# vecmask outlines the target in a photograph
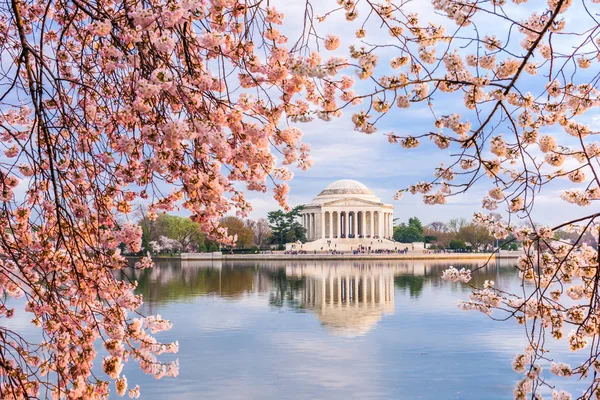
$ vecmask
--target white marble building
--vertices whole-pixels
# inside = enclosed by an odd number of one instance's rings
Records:
[[[354,180],[339,180],[329,185],[309,204],[304,205],[302,213],[302,223],[307,232],[307,240],[311,241],[325,238],[332,239],[369,238],[378,239],[386,238],[390,240],[393,236],[393,215],[394,207],[390,204],[384,204],[366,185]]]
[[[394,250],[407,249],[411,251],[423,251],[423,243],[406,244],[393,241],[393,230],[394,206],[390,204],[385,204],[366,186],[358,181],[345,179],[333,182],[314,198],[310,204],[305,204],[301,214],[302,225],[306,230],[307,243],[290,243],[286,246],[286,250],[324,251],[335,250],[345,252],[355,250],[361,247],[372,251],[381,250]]]

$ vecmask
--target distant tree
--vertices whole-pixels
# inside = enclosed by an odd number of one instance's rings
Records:
[[[436,246],[440,248],[447,248],[451,240],[455,238],[455,233],[449,231],[446,223],[440,221],[436,221],[431,223],[424,228],[423,233],[427,243],[435,243]]]
[[[158,254],[165,252],[178,252],[182,250],[182,246],[180,242],[174,239],[169,238],[165,236],[161,236],[157,241],[151,241],[150,244],[154,251]]]
[[[490,233],[488,228],[479,224],[471,223],[461,227],[457,235],[457,239],[464,242],[469,243],[474,250],[479,250],[483,247],[491,246],[495,239]]]
[[[503,250],[516,251],[517,249],[518,251],[521,246],[521,244],[520,243],[516,241],[512,241],[498,246]]]
[[[593,235],[591,231],[587,231],[582,234],[576,231],[571,232],[566,230],[561,229],[554,232],[554,239],[559,240],[564,242],[573,243],[577,242],[584,243],[598,250],[598,241]]]
[[[292,225],[285,235],[286,242],[288,243],[300,241],[302,242],[306,242],[306,229],[298,222],[293,222]]]
[[[157,243],[158,237],[155,237],[151,234],[153,233],[154,221],[148,217],[148,208],[144,205],[138,205],[137,207],[135,216],[138,220],[138,224],[142,229],[142,251],[144,254],[148,252],[152,253],[154,251],[158,250],[154,249],[151,243],[153,242]]]
[[[162,236],[175,240],[180,244],[182,251],[196,250],[204,240],[204,235],[201,230],[200,225],[187,217],[176,216],[167,214],[160,214],[153,223],[151,229],[151,236],[153,240],[157,240]]]
[[[458,233],[462,227],[466,226],[469,222],[464,218],[454,218],[456,219],[451,219],[446,225],[449,231],[456,233]]]
[[[237,239],[235,247],[240,248],[249,248],[253,243],[253,234],[252,230],[245,224],[243,220],[237,217],[233,216],[228,216],[221,219],[220,225],[228,229],[228,235],[236,235]]]
[[[153,248],[152,243],[153,243],[150,228],[148,224],[144,224],[140,223],[140,225],[142,228],[142,251],[144,254],[148,252],[152,253],[152,252],[157,250]]]
[[[138,212],[138,224],[142,229],[142,248],[146,251],[160,251],[153,247],[153,244],[159,244],[161,237],[172,239],[179,242],[182,251],[196,250],[204,243],[205,237],[201,230],[200,225],[192,221],[190,218],[166,214],[159,214],[154,220],[148,217],[147,210],[144,206],[140,206]]]
[[[253,243],[259,248],[264,248],[269,242],[271,238],[272,234],[272,230],[267,219],[262,218],[255,221],[250,219],[246,220],[246,226],[252,230],[253,234]]]
[[[299,240],[305,243],[306,239],[306,231],[296,220],[304,206],[298,206],[287,212],[280,210],[269,212],[267,217],[273,236],[275,243],[282,245],[286,243]]]
[[[429,244],[430,243],[435,243],[437,240],[437,236],[431,235],[424,235],[424,242]]]
[[[219,247],[217,243],[213,241],[210,241],[208,247],[208,252],[215,252],[219,251]]]
[[[494,245],[504,250],[518,250],[522,245],[522,243],[516,239],[515,235],[511,233],[508,237],[499,239],[494,241]]]
[[[448,229],[445,223],[440,221],[434,221],[427,226],[428,228],[434,231],[441,232],[446,232]]]
[[[422,242],[424,241],[424,237],[423,232],[424,230],[420,221],[417,217],[413,217],[408,219],[408,224],[402,223],[394,228],[394,240],[405,243]]]
[[[421,221],[416,217],[410,217],[408,221],[408,225],[411,226],[415,227],[420,233],[423,233],[423,227]]]
[[[464,241],[454,239],[450,241],[449,247],[454,250],[463,250],[467,248],[467,247]]]

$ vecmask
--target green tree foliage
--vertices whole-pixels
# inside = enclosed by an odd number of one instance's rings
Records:
[[[287,213],[281,210],[269,212],[267,217],[275,243],[282,245],[286,243],[299,241],[304,242],[306,241],[306,231],[296,219],[300,215],[300,211],[304,208],[301,206],[297,206]]]
[[[251,228],[249,228],[243,220],[237,217],[233,216],[229,216],[221,219],[220,225],[227,228],[229,235],[237,235],[236,249],[237,248],[243,249],[251,247],[253,243],[253,232]]]
[[[424,235],[424,242],[427,243],[433,243],[437,241],[437,236],[433,235]]]
[[[142,246],[145,251],[153,251],[149,242],[159,241],[161,236],[163,236],[176,241],[180,244],[183,251],[197,251],[204,243],[205,237],[200,228],[199,224],[193,222],[190,218],[166,214],[160,214],[155,220],[151,220],[144,214],[138,223],[142,228]]]
[[[463,242],[475,250],[481,251],[492,250],[495,244],[495,239],[486,228],[478,224],[470,223],[464,218],[451,219],[448,223],[436,221],[424,228],[425,242],[433,244],[438,248],[442,249],[447,248],[451,248],[450,243],[453,241]],[[495,218],[499,220],[501,216],[496,214]],[[500,241],[501,246],[505,241]],[[513,235],[510,239],[514,239]],[[518,246],[517,242],[514,246]]]
[[[208,246],[208,252],[217,252],[219,251],[219,247],[216,242],[212,241],[211,240]]]
[[[399,275],[394,278],[394,283],[395,287],[409,292],[411,298],[415,298],[419,297],[424,287],[425,277],[421,276],[409,275]]]
[[[155,234],[173,239],[179,242],[184,250],[184,251],[197,249],[200,244],[204,242],[204,235],[201,230],[199,224],[193,222],[190,218],[177,216],[166,214],[160,214],[155,222]]]
[[[286,241],[288,243],[300,241],[302,242],[306,242],[306,229],[298,222],[293,222],[290,228],[285,235]]]
[[[457,239],[469,244],[474,250],[483,250],[491,247],[495,239],[490,233],[488,229],[482,225],[470,223],[461,227],[457,235]]]
[[[418,230],[421,233],[423,233],[423,227],[421,221],[416,217],[410,217],[408,221],[408,226],[411,226]]]
[[[452,239],[454,240],[451,240],[449,245],[450,249],[457,250],[464,250],[468,247],[467,246],[464,241],[456,239]]]
[[[424,230],[422,225],[420,221],[417,217],[413,217],[408,219],[408,224],[402,223],[394,228],[394,240],[404,243],[423,242],[424,240],[424,236],[423,234]]]

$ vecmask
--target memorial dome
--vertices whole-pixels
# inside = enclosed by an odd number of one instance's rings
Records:
[[[356,198],[376,202],[380,202],[380,199],[365,185],[355,180],[343,179],[334,182],[328,185],[313,201],[313,203],[320,204],[327,202],[345,198]]]

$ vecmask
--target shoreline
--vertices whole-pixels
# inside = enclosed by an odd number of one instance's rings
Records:
[[[172,257],[187,261],[239,260],[284,260],[288,261],[299,260],[454,260],[458,259],[463,260],[493,260],[516,259],[522,255],[522,252],[513,252],[515,253],[497,255],[492,253],[450,253],[428,254],[322,254],[285,254],[281,253],[269,254],[233,254],[211,253],[183,253],[178,257]]]

